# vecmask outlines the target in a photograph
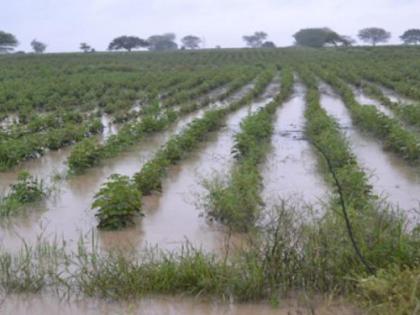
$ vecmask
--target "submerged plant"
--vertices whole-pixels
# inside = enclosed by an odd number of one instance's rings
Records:
[[[4,215],[3,216],[11,214],[21,208],[23,205],[42,200],[47,194],[43,181],[36,178],[30,175],[31,174],[23,170],[18,176],[18,181],[10,186],[10,191],[5,197],[0,200],[0,215]]]
[[[129,177],[113,174],[100,190],[95,196],[95,200],[92,205],[93,210],[97,207],[98,211],[96,215],[99,221],[98,228],[106,230],[117,230],[134,224],[134,217],[137,215],[143,215],[141,212],[141,195]]]

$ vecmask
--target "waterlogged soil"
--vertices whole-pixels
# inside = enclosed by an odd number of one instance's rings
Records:
[[[97,223],[94,213],[90,208],[95,194],[110,175],[116,173],[131,176],[143,166],[172,135],[180,131],[195,118],[204,115],[204,110],[182,117],[172,128],[164,132],[155,134],[146,138],[137,145],[133,146],[130,151],[124,152],[114,159],[105,160],[100,167],[89,169],[85,174],[64,179],[56,183],[57,189],[53,191],[51,197],[39,205],[33,205],[20,216],[12,217],[4,221],[0,229],[0,246],[11,251],[16,251],[21,247],[23,239],[29,245],[36,243],[41,236],[44,240],[59,239],[65,239],[68,248],[74,249],[81,237],[88,238],[97,232],[95,227]],[[153,205],[155,202],[155,211],[151,210],[135,229],[129,229],[124,232],[108,233],[99,233],[96,237],[103,246],[115,244],[114,239],[121,240],[121,234],[124,239],[131,240],[124,245],[143,246],[165,237],[151,233],[147,226],[148,219],[153,223],[154,215],[159,215],[159,207],[156,207],[166,199],[158,197],[148,203]],[[66,172],[65,162],[69,153],[69,148],[62,150],[50,152],[41,158],[25,162],[22,168],[52,184],[51,175],[62,174]],[[16,180],[18,172],[1,173],[0,189],[6,190],[10,183]],[[247,86],[230,98],[227,102],[236,100],[253,86]],[[172,229],[182,237],[185,224],[176,227],[166,225],[166,229]],[[178,215],[182,218],[182,207]],[[198,214],[198,210],[194,210],[195,218]],[[189,187],[184,187],[186,194]],[[176,194],[179,199],[184,198]],[[159,226],[155,232],[159,233]],[[223,141],[219,146],[224,146]]]
[[[304,128],[306,120],[304,116],[305,106],[305,88],[301,83],[297,83],[294,88],[294,92],[291,98],[287,101],[277,110],[274,125],[274,132],[272,137],[271,148],[266,160],[262,173],[264,181],[263,198],[266,205],[271,208],[280,202],[280,200],[289,202],[294,205],[300,208],[311,205],[316,211],[322,208],[321,200],[327,200],[328,189],[317,169],[316,156],[307,140],[304,137]]]
[[[38,295],[32,296],[24,296],[14,295],[5,299],[0,307],[1,314],[10,315],[25,315],[29,314],[34,315],[71,315],[75,314],[84,315],[114,315],[118,314],[131,315],[220,315],[253,315],[257,314],[262,315],[310,315],[314,314],[321,315],[362,315],[361,311],[341,301],[333,301],[317,298],[293,298],[281,300],[278,307],[273,307],[267,304],[238,304],[203,301],[197,299],[182,297],[164,297],[144,298],[137,302],[114,303],[102,300],[88,299],[81,301],[60,301],[56,298]]]
[[[331,115],[336,119],[345,133],[359,162],[370,176],[370,182],[373,186],[374,192],[384,198],[394,206],[402,209],[412,220],[417,220],[420,207],[420,170],[408,164],[403,160],[392,153],[383,151],[381,144],[378,141],[354,128],[351,119],[349,112],[338,95],[327,85],[321,85],[321,104],[327,111]]]

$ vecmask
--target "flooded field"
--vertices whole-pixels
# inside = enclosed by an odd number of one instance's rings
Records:
[[[223,246],[225,236],[205,224],[205,220],[199,216],[200,210],[196,206],[201,177],[219,167],[228,166],[234,133],[238,130],[240,121],[249,113],[267,103],[278,89],[278,84],[272,84],[260,101],[253,103],[251,107],[242,109],[235,113],[227,120],[225,129],[218,138],[212,134],[213,141],[206,144],[181,166],[172,169],[165,183],[164,194],[145,198],[146,216],[136,227],[114,232],[97,232],[95,228],[97,222],[91,207],[93,197],[103,182],[112,174],[116,173],[131,176],[141,168],[173,134],[178,133],[194,119],[203,116],[205,109],[185,116],[167,131],[153,135],[123,154],[116,158],[106,160],[104,164],[89,171],[85,174],[58,181],[58,190],[53,192],[51,198],[40,204],[27,215],[9,219],[0,233],[0,239],[2,246],[11,250],[19,250],[23,238],[27,244],[35,244],[41,235],[47,239],[63,239],[72,249],[76,248],[79,239],[88,237],[93,232],[98,234],[97,238],[104,247],[109,249],[114,244],[130,247],[153,246],[157,244],[164,249],[172,249],[181,245],[187,240],[194,241],[195,246],[205,245],[207,249]],[[38,159],[26,162],[23,168],[51,183],[50,174],[63,174],[70,147],[59,151],[52,151]],[[17,178],[18,171],[1,174],[5,180],[1,184],[4,190]],[[246,86],[226,102],[231,102],[241,97],[252,86]],[[177,230],[175,226],[176,222],[179,222]],[[181,216],[180,209],[184,210]]]
[[[420,204],[420,172],[419,168],[408,165],[401,159],[396,156],[392,153],[384,151],[381,144],[370,136],[363,133],[356,129],[353,125],[350,114],[338,95],[327,85],[322,86],[321,104],[338,122],[346,135],[357,158],[367,172],[370,177],[370,181],[376,194],[386,199],[395,207],[406,211],[411,216],[417,217]]]
[[[0,227],[0,314],[80,314],[84,315],[117,314],[336,315],[382,314],[416,314],[418,299],[414,290],[419,271],[420,241],[418,230],[420,219],[420,136],[414,130],[417,111],[416,105],[404,107],[404,112],[389,102],[379,103],[381,91],[400,107],[410,102],[393,91],[404,91],[414,99],[420,98],[415,87],[417,72],[405,79],[408,66],[402,73],[394,72],[398,64],[387,68],[397,55],[415,65],[419,63],[412,51],[394,51],[392,47],[365,49],[356,47],[343,53],[342,49],[246,49],[189,51],[161,53],[85,54],[41,58],[37,55],[14,57],[0,56],[3,77],[0,81]],[[379,89],[366,90],[373,98],[344,80],[344,72],[352,82],[368,82]],[[371,58],[374,49],[381,49],[381,58]],[[366,105],[373,105],[382,115]],[[373,75],[376,68],[382,76]]]

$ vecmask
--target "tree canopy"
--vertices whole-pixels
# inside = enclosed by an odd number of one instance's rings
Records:
[[[159,35],[154,35],[149,37],[147,41],[148,42],[148,46],[150,51],[166,51],[177,50],[179,46],[175,43],[176,35],[173,33],[165,33],[167,34]]]
[[[35,39],[31,42],[32,49],[33,49],[35,53],[43,53],[46,49],[47,45]]]
[[[138,37],[134,36],[121,36],[116,38],[109,44],[108,49],[109,50],[117,50],[124,49],[128,51],[130,51],[133,49],[137,48],[148,47],[148,42]]]
[[[322,47],[326,45],[332,45],[336,46],[341,45],[348,46],[352,43],[348,37],[340,35],[334,31],[328,28],[309,28],[305,29],[302,29],[293,35],[296,41],[296,45],[303,46],[318,48]]]
[[[202,41],[199,37],[192,35],[187,35],[181,39],[181,41],[183,45],[186,49],[196,49],[200,48],[200,43],[201,45]]]
[[[84,42],[83,41],[80,45],[80,50],[81,50],[86,53],[93,51],[92,47],[86,43]]]
[[[358,35],[359,39],[365,42],[370,43],[374,46],[378,43],[383,42],[387,42],[391,36],[391,33],[381,28],[373,27],[368,27],[370,28],[365,28],[359,31]]]
[[[267,35],[265,32],[259,31],[260,32],[256,32],[252,35],[246,36],[248,35],[243,36],[243,39],[246,43],[248,47],[255,48],[261,48],[264,42],[267,37]]]
[[[4,32],[5,31],[0,31],[0,52],[4,52],[11,51],[18,45],[18,42],[16,38],[13,34]]]
[[[406,31],[400,36],[400,39],[406,44],[416,44],[420,43],[420,29],[410,29]]]
[[[263,43],[261,47],[264,48],[276,48],[276,44],[275,46],[274,42],[270,41],[267,41]]]

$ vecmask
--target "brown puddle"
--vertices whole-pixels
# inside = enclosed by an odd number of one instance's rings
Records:
[[[364,134],[353,128],[350,114],[340,98],[330,87],[324,84],[321,88],[321,104],[327,111],[331,115],[335,118],[343,129],[359,162],[370,176],[370,182],[373,186],[375,193],[387,198],[391,204],[404,210],[411,218],[416,219],[415,210],[419,211],[420,205],[420,170],[407,164],[404,160],[389,152],[384,151],[380,143],[368,135]]]
[[[325,299],[317,298],[313,299],[305,298],[293,298],[281,300],[279,307],[273,307],[267,304],[248,303],[240,304],[235,304],[226,302],[208,301],[203,301],[198,299],[183,297],[156,297],[152,298],[146,297],[137,301],[120,303],[108,302],[106,300],[92,299],[85,299],[77,301],[59,301],[59,299],[48,296],[34,295],[27,296],[17,295],[13,295],[6,298],[0,306],[1,314],[8,315],[54,315],[58,314],[63,315],[71,315],[75,314],[86,315],[188,315],[253,315],[257,314],[262,315],[310,315],[314,314],[321,315],[361,315],[362,312],[342,301],[332,301]]]
[[[291,98],[282,105],[277,111],[275,121],[275,127],[271,145],[272,149],[268,155],[262,173],[264,181],[263,195],[264,201],[269,209],[281,200],[286,200],[301,206],[311,205],[317,209],[321,208],[320,200],[328,194],[328,189],[317,169],[317,159],[310,145],[304,138],[305,116],[304,118],[305,104],[305,88],[300,82],[294,85],[294,93]]]

